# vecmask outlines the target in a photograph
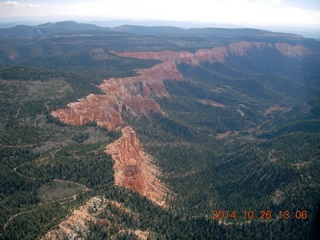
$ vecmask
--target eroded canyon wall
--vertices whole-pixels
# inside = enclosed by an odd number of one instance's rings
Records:
[[[224,62],[227,57],[238,56],[245,56],[249,51],[253,50],[270,49],[276,51],[287,57],[302,57],[312,53],[307,49],[298,45],[292,46],[286,43],[244,42],[232,43],[227,47],[218,47],[210,49],[201,49],[193,53],[182,51],[140,52],[133,52],[113,53],[120,56],[144,59],[155,59],[163,61],[148,69],[138,69],[138,76],[122,78],[114,78],[105,80],[99,87],[106,95],[90,95],[82,99],[75,103],[70,103],[67,108],[54,110],[51,115],[65,123],[73,125],[82,125],[95,120],[99,126],[105,127],[109,130],[122,130],[122,137],[107,147],[106,153],[110,154],[114,160],[115,183],[119,185],[127,187],[137,191],[159,205],[164,205],[168,190],[160,181],[158,177],[160,173],[157,168],[153,165],[151,156],[144,152],[141,144],[134,131],[122,118],[122,111],[127,111],[135,115],[148,115],[153,112],[163,114],[159,104],[152,98],[157,97],[167,97],[168,93],[163,82],[167,80],[183,81],[183,77],[177,69],[177,64],[182,63],[193,65],[197,65],[206,62]]]
[[[168,191],[161,183],[157,177],[161,174],[152,162],[152,157],[143,151],[142,145],[136,136],[136,134],[131,127],[128,126],[122,129],[122,136],[113,143],[109,144],[107,147],[106,153],[111,155],[115,162],[114,168],[115,178],[115,184],[125,186],[137,191],[151,200],[161,205],[165,205],[165,198]]]

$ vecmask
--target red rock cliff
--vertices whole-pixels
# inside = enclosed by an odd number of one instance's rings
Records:
[[[157,177],[160,174],[156,167],[152,164],[152,160],[151,156],[145,153],[140,142],[137,138],[135,133],[131,127],[127,126],[122,131],[122,137],[117,140],[113,143],[108,145],[106,153],[110,154],[115,161],[114,169],[115,175],[115,184],[125,186],[139,192],[143,195],[160,205],[164,205],[167,190],[161,183]]]
[[[217,47],[210,49],[201,49],[197,50],[194,54],[189,52],[183,51],[178,52],[172,51],[150,52],[128,52],[120,53],[112,52],[120,56],[130,57],[142,59],[155,59],[164,61],[164,63],[170,62],[171,63],[185,63],[194,65],[199,64],[206,62],[224,62],[228,56],[243,56],[249,51],[255,48],[260,50],[265,49],[273,49],[279,51],[283,55],[289,57],[304,57],[307,55],[311,54],[311,51],[300,45],[295,45],[293,46],[287,43],[280,42],[272,44],[273,43],[259,42],[239,42],[235,43],[231,43],[226,47]]]
[[[91,121],[96,121],[99,126],[105,127],[109,130],[113,130],[120,126],[124,126],[127,124],[122,121],[121,114],[121,107],[115,96],[105,95],[97,95],[91,94],[84,98],[79,100],[79,102],[74,103],[70,103],[66,109],[59,109],[51,113],[51,115],[57,118],[61,121],[67,124],[74,125],[83,125]]]
[[[135,115],[148,115],[152,112],[163,113],[158,103],[153,100],[152,97],[162,97],[169,96],[163,83],[166,80],[175,80],[180,81],[184,78],[179,72],[176,66],[177,63],[182,63],[194,65],[200,64],[206,62],[223,62],[229,56],[243,56],[252,49],[275,49],[285,56],[290,57],[303,57],[311,52],[300,45],[292,46],[286,43],[240,42],[238,43],[232,43],[227,47],[218,47],[210,49],[201,49],[193,53],[183,51],[179,52],[173,51],[149,52],[134,52],[114,53],[120,56],[130,57],[144,59],[157,59],[163,61],[148,69],[138,69],[139,76],[105,80],[100,86],[105,95],[90,95],[82,99],[75,103],[70,103],[67,108],[54,111],[51,114],[65,123],[73,125],[82,125],[95,120],[99,126],[105,127],[109,130],[122,129],[122,137],[112,144],[108,145],[107,153],[112,155],[115,162],[114,168],[115,172],[115,183],[119,185],[125,186],[137,191],[160,205],[164,204],[164,200],[168,190],[160,182],[157,177],[159,172],[151,162],[151,157],[144,152],[141,144],[132,128],[128,126],[122,119],[121,114],[124,109]]]
[[[122,109],[130,110],[134,114],[140,115],[155,112],[162,113],[160,106],[151,98],[155,96],[160,97],[169,96],[162,81],[169,80],[183,80],[183,76],[179,72],[176,66],[177,63],[184,63],[194,65],[200,64],[206,62],[223,62],[229,56],[242,56],[254,48],[259,49],[275,49],[285,56],[290,57],[303,57],[311,53],[309,50],[299,45],[292,46],[286,43],[275,43],[275,44],[260,42],[241,42],[237,43],[232,43],[227,47],[218,47],[210,49],[201,49],[193,53],[184,51],[178,52],[172,51],[150,52],[134,52],[114,53],[120,56],[131,57],[143,59],[153,59],[162,60],[162,62],[148,69],[138,69],[139,76],[105,80],[100,86],[101,90],[107,95],[90,95],[76,103],[70,103],[67,109],[59,109],[51,114],[65,123],[75,125],[81,125],[91,121],[97,121],[98,125],[104,126],[111,130],[123,125],[121,114]]]

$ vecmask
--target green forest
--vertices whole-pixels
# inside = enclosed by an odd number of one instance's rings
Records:
[[[147,232],[150,239],[312,239],[316,214],[320,201],[320,121],[319,117],[320,73],[319,42],[308,39],[287,39],[282,36],[265,39],[254,32],[234,33],[228,37],[218,32],[203,29],[196,38],[193,33],[159,33],[152,35],[111,31],[91,30],[89,37],[71,34],[59,37],[52,35],[41,38],[16,39],[0,48],[0,239],[40,239],[48,232],[59,228],[59,224],[90,199],[96,196],[106,201],[102,207],[90,207],[88,211],[99,219],[98,223],[89,222],[87,233],[79,233],[82,239],[139,239],[135,231]],[[166,207],[160,207],[134,191],[114,184],[114,161],[111,156],[105,153],[106,146],[122,136],[120,131],[109,131],[93,122],[80,126],[68,125],[51,116],[50,112],[91,94],[105,94],[97,87],[104,79],[137,76],[137,69],[150,68],[161,61],[116,56],[113,51],[140,51],[181,50],[193,52],[198,49],[224,45],[241,40],[274,42],[284,41],[305,46],[316,53],[308,59],[289,59],[274,52],[259,52],[256,48],[243,58],[231,57],[223,63],[206,63],[195,66],[180,64],[178,68],[185,81],[164,81],[168,96],[163,98],[153,97],[165,114],[134,115],[124,110],[121,117],[134,129],[146,152],[152,156],[155,164],[162,171],[161,180],[170,190]],[[20,56],[15,60],[9,56],[14,52]],[[211,106],[210,101],[221,105]]]

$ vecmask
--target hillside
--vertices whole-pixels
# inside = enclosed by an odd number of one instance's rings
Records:
[[[99,30],[103,28],[94,25],[88,24],[79,23],[72,21],[66,21],[64,22],[60,22],[54,23],[50,22],[40,25],[36,26],[18,25],[12,28],[0,29],[0,34],[2,38],[14,38],[12,39],[21,38],[38,38],[48,36],[48,35],[69,33],[74,32],[74,33],[78,32],[82,32],[92,30]]]
[[[320,45],[318,41],[291,34],[277,33],[253,29],[181,29],[169,27],[146,27],[124,26],[113,29],[102,29],[72,22],[40,25],[31,29],[56,27],[48,34],[30,33],[22,35],[1,34],[0,56],[1,112],[0,125],[1,177],[0,200],[0,239],[53,239],[82,237],[86,239],[245,239],[253,237],[257,239],[271,239],[277,236],[281,239],[310,239],[312,235],[312,224],[319,204],[320,136],[319,103]],[[15,32],[14,28],[5,31]]]

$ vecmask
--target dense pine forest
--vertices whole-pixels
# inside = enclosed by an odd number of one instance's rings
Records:
[[[151,31],[142,27],[125,26],[114,29],[92,28],[70,32],[59,28],[60,33],[48,31],[48,35],[17,36],[0,32],[0,151],[0,239],[40,239],[50,231],[58,229],[60,223],[95,196],[102,203],[88,206],[88,214],[95,217],[98,221],[88,221],[83,229],[79,226],[77,238],[86,239],[140,239],[137,229],[148,239],[312,239],[315,226],[314,220],[320,203],[320,45],[319,41],[283,34],[262,34],[260,30],[250,29],[229,30],[219,29],[188,29],[155,28]],[[142,59],[120,56],[115,52],[136,51],[183,51],[194,53],[198,50],[225,47],[232,43],[261,41],[269,43],[285,42],[291,45],[300,45],[313,53],[304,58],[282,56],[277,51],[254,49],[243,56],[230,56],[223,62],[208,62],[196,65],[178,63],[177,68],[185,81],[164,81],[168,97],[152,96],[165,114],[153,113],[139,116],[123,109],[123,119],[134,129],[146,152],[152,156],[155,164],[161,171],[160,179],[169,190],[165,206],[159,206],[137,192],[114,184],[114,161],[111,156],[105,153],[106,146],[121,137],[121,131],[110,131],[93,121],[80,126],[69,125],[52,116],[51,112],[92,94],[104,95],[99,86],[105,79],[126,77],[139,75],[137,69],[148,69],[161,62],[159,59]]]

